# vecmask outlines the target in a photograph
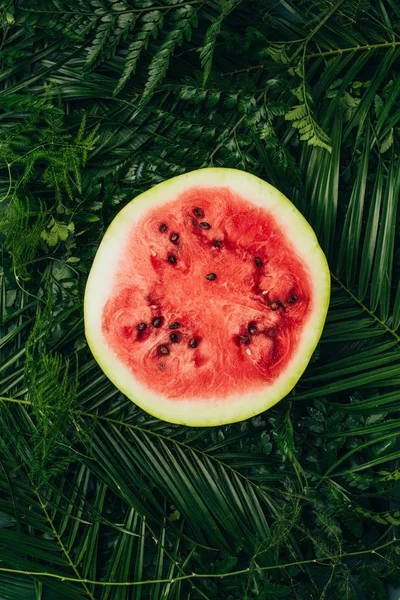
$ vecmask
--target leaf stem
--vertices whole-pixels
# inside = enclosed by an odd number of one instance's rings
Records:
[[[299,46],[290,59],[290,64],[293,61],[303,48],[306,49],[308,43],[313,37],[323,26],[336,11],[344,2],[346,0],[339,0],[325,15],[312,31],[308,35],[302,44]]]
[[[353,300],[377,322],[385,329],[387,333],[391,334],[399,343],[400,341],[400,335],[398,334],[392,329],[373,312],[360,300],[342,283],[340,279],[331,272],[332,277],[340,286],[344,291],[346,291]]]
[[[327,51],[317,52],[311,53],[306,55],[306,58],[314,58],[326,56],[330,56],[344,53],[360,51],[369,51],[375,49],[400,46],[400,41],[384,41],[386,42],[371,45],[367,44],[362,46],[358,46],[343,48],[336,49]]]
[[[32,487],[42,509],[45,515],[47,521],[63,553],[76,576],[76,578],[64,578],[61,576],[57,576],[58,579],[65,580],[74,581],[78,583],[81,583],[86,593],[91,600],[95,600],[95,599],[87,584],[91,582],[81,578],[80,574],[77,567],[73,561],[70,555],[68,550],[64,544],[61,537],[58,532],[50,515],[47,510],[46,506],[43,502],[40,494],[34,485],[31,479],[30,479]],[[48,575],[54,575],[53,573]]]
[[[305,59],[317,58],[327,56],[333,56],[339,54],[349,53],[350,52],[367,51],[384,48],[391,48],[400,46],[400,41],[386,41],[384,42],[370,45],[370,44],[334,49],[330,50],[310,53],[305,55]],[[252,66],[234,70],[223,74],[226,76],[230,76],[258,69],[263,69],[268,68],[268,64],[258,64]],[[290,41],[288,45],[292,44],[294,41]]]
[[[123,10],[123,14],[136,13],[144,13],[149,12],[155,10],[168,10],[195,4],[199,4],[204,2],[204,0],[190,0],[183,2],[174,4],[171,6],[159,5],[153,6],[153,5],[146,8],[130,9]],[[93,12],[75,11],[61,11],[43,10],[39,10],[32,8],[20,8],[19,10],[30,12],[34,12],[40,14],[65,14],[93,16]],[[122,13],[114,11],[115,17]]]
[[[27,400],[23,400],[15,398],[0,396],[0,402],[4,401],[5,402],[16,403],[26,405],[31,405],[31,401]]]
[[[32,153],[47,146],[54,146],[68,148],[80,148],[85,149],[88,147],[84,144],[75,143],[77,144],[69,143],[60,143],[53,141],[49,142],[45,142],[36,146],[21,156],[20,156],[13,161],[7,164],[10,173],[10,167],[14,164],[19,162],[25,158]]]
[[[120,582],[102,581],[87,579],[69,577],[47,572],[33,571],[29,571],[0,567],[0,572],[4,572],[25,575],[47,577],[69,582],[94,585],[105,587],[140,586],[161,583],[167,583],[172,584],[179,581],[198,579],[220,579],[242,575],[247,575],[255,571],[258,572],[288,568],[293,566],[317,564],[323,564],[329,561],[341,560],[347,557],[376,554],[379,550],[392,545],[399,541],[396,537],[391,540],[373,549],[365,550],[315,559],[311,559],[277,565],[247,568],[231,572],[218,574],[214,573],[193,573],[172,578],[146,580],[144,581],[128,581]],[[89,597],[93,598],[91,593]]]
[[[8,197],[10,193],[12,186],[12,180],[11,167],[12,163],[6,162],[8,173],[9,180],[9,184],[8,189],[5,196],[4,197],[0,199],[0,203],[6,200]]]

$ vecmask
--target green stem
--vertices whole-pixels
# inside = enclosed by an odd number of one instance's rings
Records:
[[[0,203],[6,200],[8,197],[10,193],[12,186],[12,180],[11,167],[12,163],[8,163],[8,162],[6,163],[8,171],[9,183],[8,189],[6,194],[1,200],[0,198]]]
[[[392,545],[399,541],[396,537],[391,540],[373,549],[365,550],[316,559],[312,559],[278,565],[248,568],[221,574],[211,573],[207,574],[201,573],[193,573],[189,575],[184,575],[173,578],[156,579],[141,581],[135,581],[113,582],[69,577],[47,572],[33,571],[29,571],[0,567],[0,572],[4,572],[18,574],[34,576],[47,577],[69,582],[95,585],[105,587],[118,587],[150,585],[160,583],[168,583],[172,584],[179,581],[198,579],[220,579],[248,574],[255,572],[269,571],[302,565],[321,564],[325,565],[327,561],[341,560],[347,557],[376,554],[379,550]]]
[[[400,341],[400,335],[393,330],[373,312],[360,300],[342,283],[340,279],[331,272],[331,276],[350,297],[365,311],[378,323],[385,329],[387,333],[391,334],[399,343]]]
[[[17,285],[23,293],[24,293],[33,298],[39,302],[45,304],[45,300],[44,299],[39,297],[25,289],[20,283],[18,275],[17,275],[15,267],[14,266],[13,270],[15,281]]]
[[[37,498],[44,513],[46,519],[64,555],[75,574],[77,578],[64,578],[58,575],[57,578],[64,580],[74,581],[78,583],[81,583],[86,593],[91,600],[95,600],[94,596],[90,590],[87,585],[89,582],[81,578],[80,574],[77,567],[73,561],[70,555],[68,550],[64,544],[61,537],[58,532],[48,511],[47,510],[46,505],[42,500],[40,494],[34,485],[31,480],[32,487]]]
[[[6,165],[10,167],[14,164],[19,162],[28,156],[28,155],[37,150],[43,148],[47,146],[53,146],[69,148],[80,148],[87,149],[87,145],[78,143],[74,144],[70,143],[69,144],[65,143],[58,143],[53,141],[49,142],[45,142],[33,148],[24,154]]]
[[[344,2],[346,0],[339,0],[326,14],[322,19],[310,33],[306,38],[303,43],[299,46],[290,59],[291,64],[296,57],[296,56],[301,52],[302,48],[306,49],[308,43],[314,36],[323,26],[336,11]]]
[[[0,402],[5,402],[16,403],[26,405],[31,405],[31,401],[25,400],[21,400],[16,398],[12,398],[8,397],[0,396]]]
[[[305,54],[305,59],[308,59],[347,53],[351,52],[366,51],[383,48],[391,48],[400,46],[400,41],[384,41],[386,42],[370,45],[362,45],[350,47],[334,49],[326,51],[316,52]],[[225,73],[226,76],[234,75],[258,69],[263,69],[268,68],[268,65],[262,64],[259,64],[248,67],[239,69]],[[293,41],[287,43],[292,45]]]
[[[395,41],[391,42],[387,41],[386,42],[370,45],[369,44],[360,46],[349,47],[326,51],[307,54],[305,58],[314,58],[326,56],[330,56],[344,53],[360,51],[369,51],[375,49],[383,48],[394,47],[400,46],[400,41]]]
[[[41,10],[26,8],[20,8],[19,10],[30,12],[34,12],[40,14],[58,14],[56,15],[64,14],[93,16],[93,12],[73,11],[63,11]],[[153,5],[147,8],[135,9],[127,9],[123,11],[123,14],[136,13],[144,13],[149,12],[155,10],[170,10],[171,6],[166,6],[164,5],[154,6]],[[176,8],[183,7],[189,5],[199,4],[205,1],[203,0],[189,0],[184,2],[173,5],[172,8]],[[120,14],[119,12],[113,11],[116,17]]]

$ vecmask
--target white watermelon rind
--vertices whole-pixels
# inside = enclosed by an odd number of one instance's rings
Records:
[[[207,168],[190,172],[159,184],[138,196],[124,207],[116,216],[107,230],[96,254],[87,282],[84,304],[85,335],[94,357],[108,378],[133,402],[152,415],[169,422],[191,426],[213,426],[236,422],[249,418],[262,412],[277,403],[292,390],[305,370],[320,338],[324,326],[330,298],[330,272],[325,256],[320,247],[313,229],[290,201],[274,187],[255,176],[239,170],[222,168]],[[113,278],[116,274],[120,255],[128,235],[134,225],[148,209],[176,199],[179,194],[197,185],[203,188],[227,187],[241,196],[271,211],[277,223],[283,227],[301,259],[308,265],[314,292],[314,305],[300,338],[298,346],[291,361],[274,383],[258,393],[232,395],[226,398],[173,400],[161,396],[137,381],[131,371],[117,357],[108,344],[102,332],[101,321],[103,307],[113,291]]]

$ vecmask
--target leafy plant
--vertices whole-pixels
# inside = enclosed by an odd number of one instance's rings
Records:
[[[387,585],[399,586],[399,479],[398,410],[400,311],[398,210],[400,9],[395,1],[277,1],[161,0],[90,0],[5,1],[0,9],[1,43],[0,241],[1,250],[0,407],[0,599],[8,599],[220,599],[290,598],[294,600],[379,599],[387,597]],[[88,350],[83,331],[82,306],[85,281],[102,234],[118,210],[136,194],[173,175],[211,165],[241,168],[263,177],[285,192],[312,224],[327,255],[332,275],[332,298],[323,337],[304,376],[288,398],[264,414],[239,424],[209,429],[191,429],[154,420],[122,396],[103,375]]]

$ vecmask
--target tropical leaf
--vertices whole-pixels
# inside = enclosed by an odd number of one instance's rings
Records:
[[[244,599],[286,597],[308,600],[355,597],[361,589],[367,598],[384,598],[388,585],[399,586],[400,561],[395,531],[399,524],[399,383],[400,272],[398,231],[400,83],[399,72],[399,5],[393,0],[268,2],[115,0],[23,0],[1,6],[0,145],[1,314],[0,333],[0,598],[15,599],[167,600],[209,598]],[[331,303],[321,341],[307,369],[290,397],[255,419],[222,427],[196,429],[172,425],[145,414],[113,386],[100,370],[89,351],[83,332],[82,303],[86,278],[103,232],[120,208],[140,192],[171,176],[210,165],[245,169],[268,180],[289,196],[314,228],[327,257],[332,276]]]

